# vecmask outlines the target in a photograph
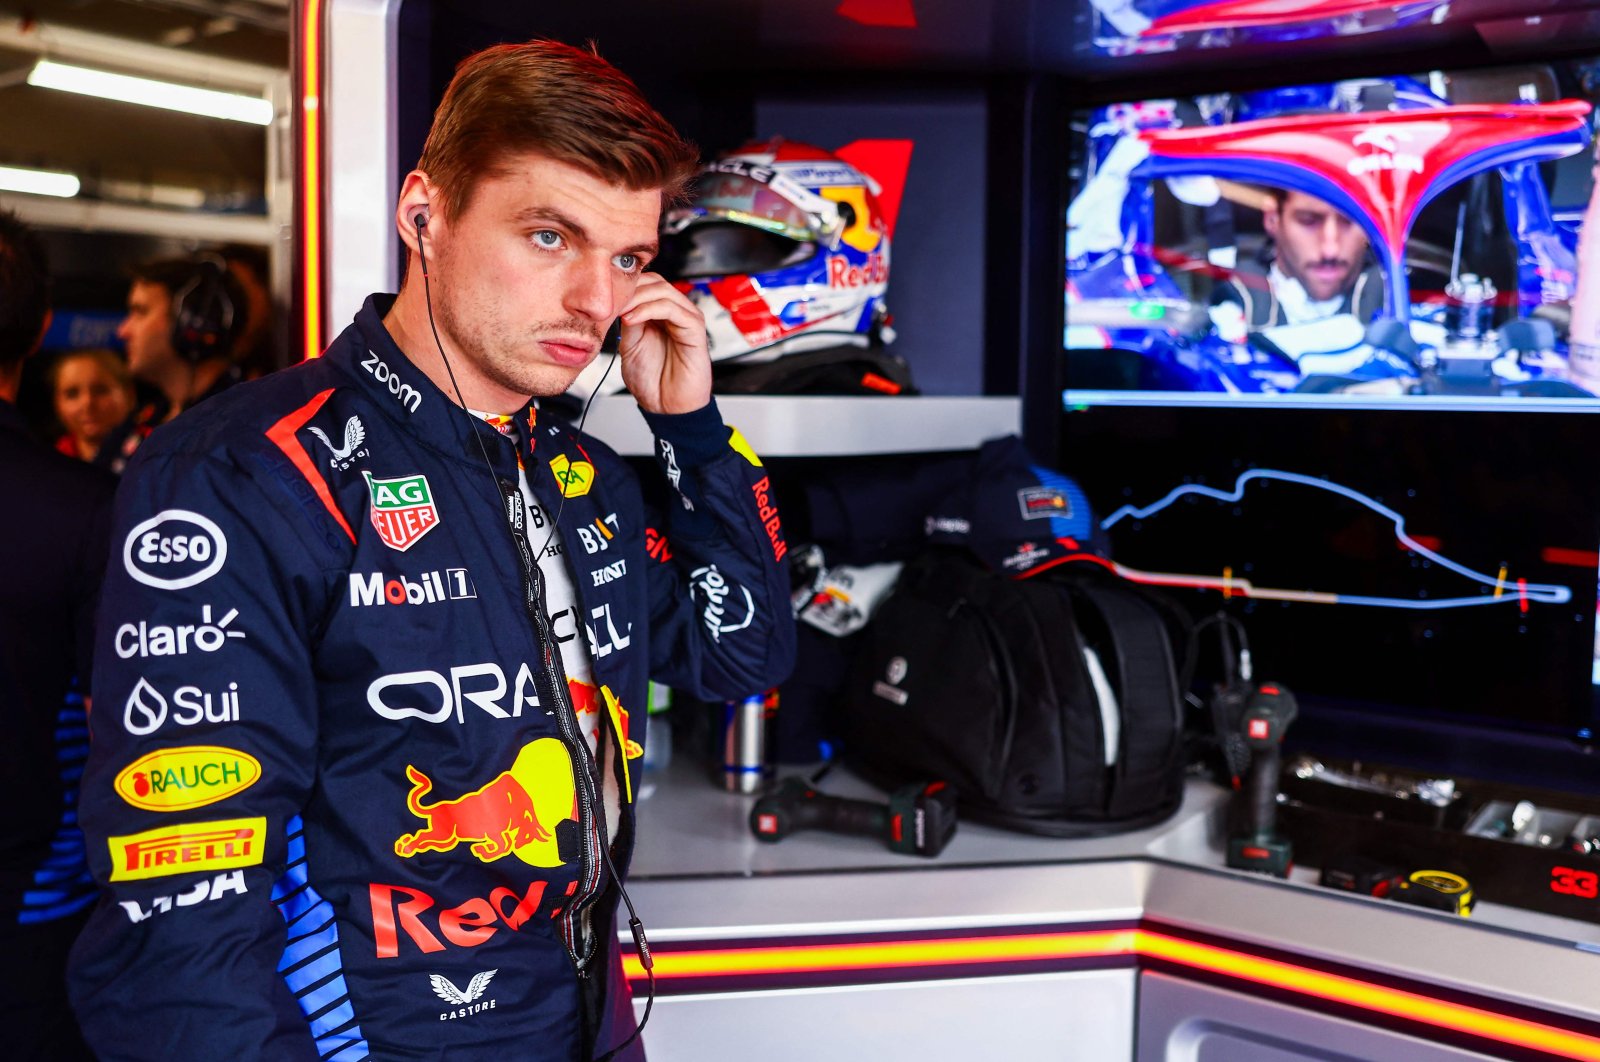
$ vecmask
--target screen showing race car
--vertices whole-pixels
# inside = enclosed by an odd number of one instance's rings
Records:
[[[1567,61],[1461,72],[1442,72],[1103,106],[1074,119],[1075,191],[1066,215],[1065,322],[1067,404],[1103,401],[1445,406],[1516,400],[1537,409],[1594,408],[1600,401],[1600,240],[1583,240],[1583,219],[1594,211],[1594,103],[1600,99],[1600,61]]]
[[[1291,45],[1308,40],[1387,34],[1445,22],[1453,17],[1450,0],[1086,0],[1089,17],[1080,48],[1088,53],[1123,58],[1181,51],[1235,49],[1252,46]],[[1505,17],[1523,13],[1513,0],[1499,0]],[[1478,3],[1475,17],[1489,17],[1495,13]]]
[[[1401,409],[1092,405],[1068,410],[1062,420],[1061,466],[1080,483],[1109,546],[1108,562],[1121,576],[1167,595],[1197,620],[1221,609],[1243,622],[1252,645],[1257,676],[1289,685],[1302,700],[1587,741],[1595,724],[1595,594],[1600,563],[1600,476],[1571,473],[1600,454],[1600,417],[1556,415],[1513,407],[1494,414],[1491,433],[1481,412],[1441,409],[1425,416]]]

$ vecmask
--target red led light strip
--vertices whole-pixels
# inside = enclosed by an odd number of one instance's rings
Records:
[[[321,177],[322,163],[320,114],[321,110],[322,17],[324,0],[304,0],[301,27],[300,70],[301,166],[299,204],[301,215],[301,302],[303,329],[302,340],[304,357],[318,357],[323,349],[323,309]]]
[[[1106,958],[1154,959],[1456,1032],[1568,1058],[1600,1062],[1600,1038],[1340,975],[1143,929],[1058,932],[1024,935],[832,944],[786,945],[682,951],[654,950],[654,971],[657,981],[688,981],[700,978],[891,970],[1063,959]],[[636,958],[624,956],[625,971],[631,982],[646,977]]]

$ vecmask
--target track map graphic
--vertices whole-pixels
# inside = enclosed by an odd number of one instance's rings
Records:
[[[1146,571],[1120,564],[1113,565],[1120,575],[1140,583],[1218,591],[1227,597],[1319,604],[1426,610],[1489,606],[1512,606],[1526,612],[1530,604],[1565,604],[1573,599],[1570,586],[1528,582],[1503,566],[1494,575],[1457,562],[1407,532],[1406,517],[1378,500],[1343,484],[1287,471],[1258,468],[1240,474],[1229,491],[1199,484],[1183,484],[1148,506],[1123,505],[1102,520],[1102,528],[1109,531],[1124,520],[1141,521],[1154,518],[1185,498],[1202,498],[1229,505],[1244,504],[1250,483],[1257,481],[1276,481],[1334,494],[1359,504],[1391,524],[1396,544],[1430,564],[1459,575],[1478,585],[1478,593],[1444,597],[1390,596],[1345,592],[1334,589],[1310,589],[1264,586],[1226,566],[1217,574]]]
[[[1257,667],[1310,703],[1363,713],[1479,720],[1542,733],[1586,734],[1600,728],[1596,609],[1600,559],[1600,477],[1582,473],[1600,452],[1600,417],[1514,411],[1430,413],[1378,408],[1263,410],[1187,405],[1104,405],[1069,409],[1059,439],[1063,470],[1077,479],[1091,505],[1097,539],[1085,553],[1195,622],[1221,611],[1244,625]]]

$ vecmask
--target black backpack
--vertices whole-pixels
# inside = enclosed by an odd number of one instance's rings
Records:
[[[940,779],[957,789],[961,817],[1011,829],[1059,837],[1083,837],[1127,831],[1159,823],[1174,814],[1183,796],[1183,712],[1172,641],[1183,634],[1165,608],[1146,592],[1090,563],[1063,564],[1020,581],[988,570],[957,550],[928,553],[908,564],[869,624],[844,694],[845,759],[859,774],[885,788]]]

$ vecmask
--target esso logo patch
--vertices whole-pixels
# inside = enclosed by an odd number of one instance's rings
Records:
[[[129,532],[123,548],[124,565],[130,576],[140,583],[162,589],[182,589],[199,584],[218,572],[225,563],[227,551],[226,538],[217,524],[196,512],[170,508],[140,523]]]

